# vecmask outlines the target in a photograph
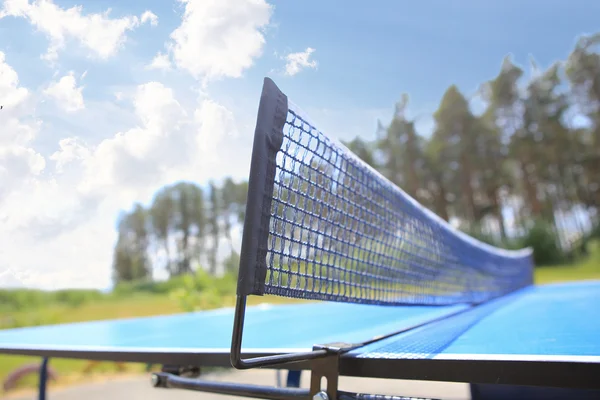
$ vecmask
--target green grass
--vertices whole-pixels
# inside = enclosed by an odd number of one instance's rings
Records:
[[[574,264],[542,267],[535,269],[534,280],[536,284],[542,284],[556,282],[596,279],[600,279],[600,241],[591,241],[588,249],[590,253],[587,258]]]

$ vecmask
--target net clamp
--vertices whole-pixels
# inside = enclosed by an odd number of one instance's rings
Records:
[[[354,347],[352,344],[338,342],[325,345],[317,345],[313,346],[313,351],[326,351],[326,356],[312,360],[311,365],[310,395],[313,400],[333,400],[338,398],[339,368],[339,358],[342,353]]]

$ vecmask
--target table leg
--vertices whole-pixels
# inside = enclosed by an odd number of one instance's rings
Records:
[[[289,369],[287,378],[286,387],[291,387],[298,388],[300,387],[301,373],[303,371],[297,370],[290,370]]]
[[[47,381],[48,375],[48,369],[47,367],[48,363],[48,359],[46,356],[42,361],[40,368],[39,377],[39,381],[38,400],[46,400]]]

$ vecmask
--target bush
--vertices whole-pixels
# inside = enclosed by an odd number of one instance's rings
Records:
[[[535,266],[555,265],[565,261],[565,255],[561,249],[559,243],[558,238],[551,224],[543,221],[537,221],[522,239],[521,242],[522,247],[531,247],[533,250],[533,255]]]
[[[594,239],[600,239],[600,223],[593,228],[590,234],[590,237]]]
[[[144,280],[128,282],[121,282],[115,285],[112,292],[113,296],[127,296],[140,293],[153,294],[166,294],[183,285],[182,276],[178,276],[167,280],[161,281]]]
[[[0,310],[15,311],[38,308],[52,303],[56,303],[57,299],[55,296],[55,292],[50,292],[33,289],[4,289],[0,291]]]
[[[10,312],[39,309],[49,305],[63,305],[71,307],[76,307],[89,302],[100,300],[106,297],[106,295],[96,290],[74,289],[69,289],[54,291],[47,291],[32,289],[5,289],[0,291],[0,311],[5,312]]]
[[[171,292],[171,297],[179,303],[181,308],[186,312],[221,307],[224,303],[224,297],[234,295],[236,287],[236,276],[231,273],[226,274],[222,277],[215,277],[209,274],[204,270],[198,270],[197,273],[175,278],[181,285]]]
[[[100,300],[105,297],[100,291],[94,290],[87,290],[67,289],[65,290],[60,290],[53,293],[53,296],[56,302],[67,305],[72,307],[76,307],[84,304],[90,302]]]

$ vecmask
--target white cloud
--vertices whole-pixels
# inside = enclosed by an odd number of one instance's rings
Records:
[[[171,167],[170,163],[177,163],[183,160],[177,153],[189,132],[181,128],[189,125],[186,121],[186,112],[174,97],[173,91],[157,82],[151,82],[139,86],[133,98],[135,113],[141,124],[126,131],[117,133],[114,137],[102,141],[93,151],[90,157],[83,161],[86,175],[81,187],[84,192],[91,193],[116,189],[132,194],[131,201],[139,194],[143,196],[149,192],[140,193],[151,185],[160,184],[162,180],[160,175],[166,165]],[[174,148],[176,155],[169,151]]]
[[[73,112],[85,108],[82,91],[84,87],[77,87],[77,83],[73,73],[72,72],[56,81],[51,83],[44,92],[48,96],[54,99],[59,107],[68,112]],[[85,77],[85,72],[82,77]]]
[[[219,171],[210,168],[211,164],[222,167],[227,150],[217,147],[226,143],[237,135],[236,128],[233,116],[226,108],[209,99],[202,100],[192,112],[185,109],[177,100],[173,91],[159,82],[149,82],[138,87],[133,97],[134,110],[140,124],[101,142],[83,162],[85,176],[79,188],[82,192],[93,196],[110,191],[121,194],[124,204],[134,201],[144,201],[160,186],[182,179],[201,181],[218,175]],[[56,154],[56,158],[60,160],[65,152],[72,153],[74,146],[66,147]],[[235,173],[245,168],[242,160],[242,168],[220,171],[225,174]],[[70,155],[66,159],[73,159]]]
[[[265,41],[263,31],[268,24],[272,13],[272,7],[264,0],[179,0],[186,5],[181,25],[172,32],[168,48],[176,66],[186,71],[196,78],[207,81],[224,77],[240,77],[243,71],[253,65],[254,59],[261,55]]]
[[[285,74],[289,76],[293,76],[300,72],[302,69],[307,68],[313,69],[317,68],[317,61],[313,60],[309,60],[313,52],[314,54],[315,49],[308,47],[305,51],[301,52],[291,53],[284,57],[286,62],[285,69]]]
[[[0,51],[0,102],[8,111],[21,103],[27,98],[29,93],[27,89],[18,86],[19,82],[18,75],[9,65],[4,62],[6,58],[4,53]]]
[[[34,176],[39,174],[45,167],[45,159],[33,149],[29,147],[30,143],[36,136],[40,127],[40,122],[26,117],[31,105],[31,96],[28,90],[20,86],[18,75],[14,69],[5,62],[5,54],[0,51],[0,104],[4,105],[0,113],[0,183],[0,209],[6,197],[13,190],[25,184]]]
[[[17,272],[17,276],[24,286],[51,289],[70,287],[104,288],[110,284],[114,222],[114,218],[106,219],[108,214],[105,206],[93,208],[74,201],[74,196],[61,196],[59,191],[64,191],[65,185],[54,185],[54,189],[49,185],[33,193],[33,199],[24,204],[36,208],[38,217],[8,234],[0,233],[0,239],[12,245],[0,251],[0,273],[9,269]],[[60,208],[54,208],[43,201],[69,200]]]
[[[157,25],[157,17],[149,11],[144,12],[141,17],[133,16],[127,16],[120,18],[109,18],[110,10],[100,13],[83,14],[83,6],[76,6],[66,9],[59,7],[51,0],[39,0],[30,2],[26,0],[5,0],[3,7],[0,11],[0,19],[9,16],[25,18],[39,31],[45,34],[50,42],[47,52],[41,57],[52,62],[57,60],[59,51],[64,48],[68,39],[74,40],[87,49],[95,56],[101,59],[106,59],[116,54],[126,40],[126,32],[130,31],[144,23],[149,22],[153,25]]]
[[[151,63],[149,64],[147,68],[150,69],[167,70],[171,68],[171,64],[168,55],[159,52],[153,59]]]
[[[64,168],[73,162],[81,161],[87,159],[90,155],[90,149],[79,138],[71,137],[62,139],[59,142],[59,150],[55,152],[50,156],[50,160],[54,161],[56,170],[59,173],[64,172]]]
[[[24,286],[26,283],[26,278],[22,276],[22,274],[7,267],[4,271],[0,269],[0,287],[5,288],[16,288]]]
[[[74,132],[73,136],[60,138],[57,151],[45,158],[32,148],[33,133],[26,142],[13,134],[0,148],[0,179],[3,183],[0,192],[0,242],[7,244],[0,249],[0,285],[22,285],[54,289],[62,287],[107,287],[110,283],[113,245],[116,239],[115,222],[120,210],[129,209],[134,202],[147,203],[158,188],[178,180],[204,181],[227,175],[235,178],[246,177],[249,155],[245,149],[246,159],[232,152],[231,141],[237,136],[236,123],[231,112],[211,99],[202,98],[189,110],[176,99],[175,91],[158,82],[148,82],[137,87],[131,98],[138,124],[127,130],[117,132],[92,147]],[[25,102],[30,93],[20,86],[16,72],[5,63],[0,65],[0,98],[20,97]],[[14,116],[15,124],[24,125],[19,116]]]
[[[141,24],[145,23],[149,21],[152,26],[157,26],[158,24],[158,18],[155,14],[148,10],[143,13],[141,17]]]

